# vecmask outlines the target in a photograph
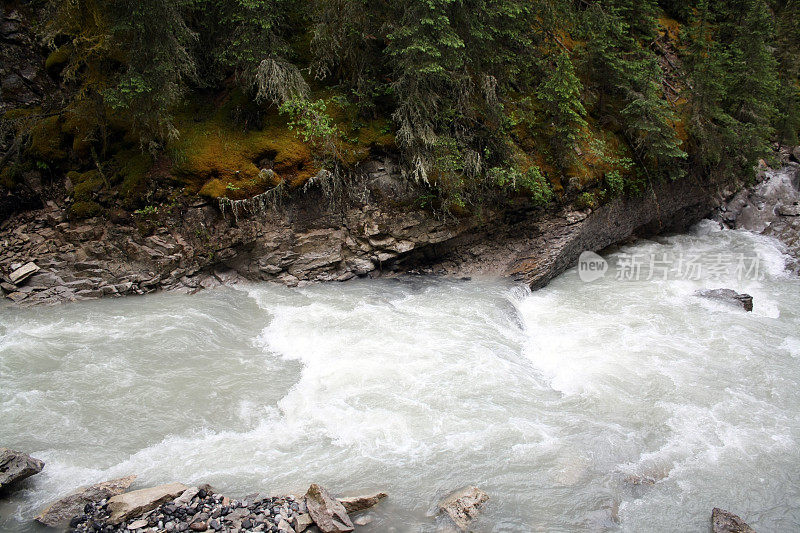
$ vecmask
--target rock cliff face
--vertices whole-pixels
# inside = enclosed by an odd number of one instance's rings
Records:
[[[359,276],[381,276],[420,272],[460,276],[509,276],[538,288],[573,264],[582,250],[599,250],[634,235],[680,230],[706,216],[735,190],[722,190],[722,182],[685,180],[660,184],[642,197],[616,199],[594,210],[575,211],[565,206],[553,211],[484,212],[481,218],[441,219],[413,206],[419,192],[402,179],[390,160],[370,162],[351,189],[360,191],[359,196],[332,204],[319,188],[296,194],[277,209],[237,219],[206,202],[178,204],[151,217],[116,217],[116,221],[101,219],[68,222],[62,207],[51,201],[43,209],[15,215],[0,225],[2,289],[11,300],[32,304],[127,294],[140,294],[162,289],[193,291],[243,279],[276,281],[290,286],[319,281],[343,281]],[[12,272],[32,261],[41,269],[17,286],[10,282]]]
[[[714,218],[731,229],[743,229],[774,237],[783,242],[791,260],[788,269],[796,274],[800,272],[800,164],[791,160],[782,169],[759,172],[756,184],[742,190],[716,210]],[[800,147],[794,150],[800,157]]]

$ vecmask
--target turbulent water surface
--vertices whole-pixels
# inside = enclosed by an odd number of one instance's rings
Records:
[[[800,517],[800,280],[783,273],[783,255],[775,242],[743,232],[719,231],[706,222],[689,234],[638,243],[606,256],[611,264],[603,279],[585,284],[573,269],[535,294],[499,281],[450,281],[420,278],[327,284],[295,289],[263,284],[209,291],[192,296],[163,294],[30,309],[0,308],[0,444],[29,452],[48,464],[0,507],[0,530],[35,530],[29,521],[46,502],[80,485],[136,473],[138,487],[174,481],[211,484],[230,495],[241,496],[255,491],[300,492],[316,481],[338,494],[385,490],[391,496],[374,510],[367,531],[435,531],[434,502],[453,489],[474,483],[491,495],[475,531],[707,531],[711,507],[719,506],[740,514],[758,531],[798,531]],[[754,295],[753,313],[691,296],[697,289],[727,287]]]

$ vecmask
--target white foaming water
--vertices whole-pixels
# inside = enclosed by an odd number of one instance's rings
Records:
[[[35,531],[30,520],[44,504],[80,485],[135,473],[139,487],[165,482],[210,483],[229,494],[303,492],[310,482],[320,482],[336,493],[389,492],[364,531],[436,531],[438,521],[430,516],[439,498],[454,489],[473,483],[492,495],[474,529],[480,531],[706,531],[712,506],[731,509],[761,531],[797,531],[800,518],[800,280],[784,274],[782,249],[772,240],[742,232],[722,231],[705,222],[689,234],[636,243],[607,256],[611,266],[604,279],[585,284],[573,269],[535,293],[498,281],[459,282],[418,278],[318,285],[296,290],[262,283],[190,296],[167,294],[30,309],[0,308],[0,444],[27,451],[47,462],[46,468],[0,506],[0,530]],[[716,253],[758,258],[762,279],[741,279],[733,273],[680,280],[621,281],[614,278],[627,257],[694,258],[713,273]],[[698,289],[720,287],[754,295],[753,313],[691,295]],[[652,478],[653,484],[630,484],[629,476]]]

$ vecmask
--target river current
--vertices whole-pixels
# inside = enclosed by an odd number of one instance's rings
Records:
[[[361,531],[436,531],[435,504],[444,494],[474,484],[491,495],[474,531],[707,531],[712,507],[721,507],[740,515],[758,531],[787,532],[800,530],[800,279],[785,272],[782,248],[776,241],[745,232],[721,230],[706,220],[687,234],[639,241],[604,255],[609,267],[602,278],[586,283],[573,268],[536,293],[508,282],[417,277],[324,284],[292,289],[270,284],[241,285],[185,295],[167,293],[26,309],[0,306],[0,445],[25,451],[46,462],[46,468],[0,505],[0,531],[38,531],[30,521],[45,504],[78,486],[137,473],[135,488],[176,481],[209,484],[232,497],[261,492],[301,494],[314,481],[340,495],[384,491],[390,496],[370,512],[372,522]],[[753,312],[694,296],[697,289],[721,287],[748,293],[755,299]]]

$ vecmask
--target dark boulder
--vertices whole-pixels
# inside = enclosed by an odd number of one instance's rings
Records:
[[[710,290],[702,290],[695,293],[698,296],[716,300],[743,308],[744,310],[749,312],[753,310],[753,299],[751,295],[738,293],[730,289],[712,289]]]
[[[0,492],[6,491],[8,487],[15,483],[40,472],[44,466],[44,462],[34,458],[24,453],[6,448],[0,448]]]

